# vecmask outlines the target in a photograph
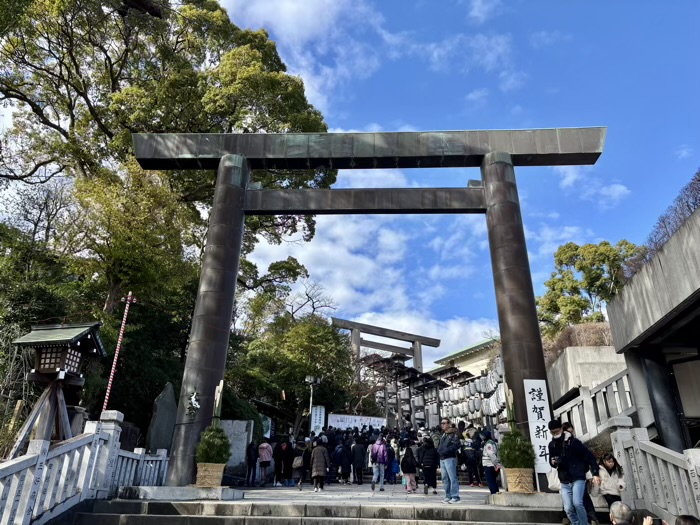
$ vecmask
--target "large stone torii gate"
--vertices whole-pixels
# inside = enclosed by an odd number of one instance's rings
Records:
[[[493,272],[506,383],[513,392],[515,421],[527,433],[527,421],[523,379],[547,379],[514,170],[514,166],[593,165],[602,153],[606,127],[521,130],[382,133],[292,134],[134,134],[135,156],[144,169],[218,169],[217,179],[181,391],[167,483],[182,486],[193,482],[195,449],[201,432],[212,420],[215,390],[224,373],[245,216],[275,214],[426,213],[485,213]],[[247,190],[251,169],[341,169],[467,167],[480,166],[483,184],[466,188],[307,190]],[[190,396],[195,390],[200,394],[201,408],[192,419],[186,414]]]

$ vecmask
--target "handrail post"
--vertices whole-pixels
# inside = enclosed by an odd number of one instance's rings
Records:
[[[107,442],[99,448],[100,454],[97,460],[93,487],[96,499],[104,499],[110,497],[113,482],[116,471],[118,455],[120,447],[121,422],[123,422],[124,416],[121,412],[110,410],[102,412],[100,419],[102,427],[102,435],[106,438]]]
[[[80,501],[95,498],[95,491],[93,483],[93,478],[95,474],[95,465],[97,464],[98,454],[101,451],[100,442],[102,431],[102,423],[94,421],[88,421],[85,425],[85,433],[94,435],[92,441],[88,447],[88,452],[89,456],[87,462],[83,464],[83,468],[79,474],[78,487],[81,492]]]
[[[146,449],[144,448],[135,448],[134,453],[140,456],[134,473],[133,480],[127,480],[131,486],[139,486],[142,480],[145,463]]]
[[[593,403],[594,403],[590,388],[583,386],[579,388],[579,394],[583,403],[583,414],[585,421],[585,427],[577,431],[582,435],[587,434],[592,437],[596,435],[597,425]]]
[[[31,440],[28,446],[27,455],[37,455],[37,460],[35,466],[29,469],[28,474],[32,476],[30,480],[26,478],[24,482],[18,489],[17,496],[12,503],[13,509],[10,515],[9,523],[17,525],[30,525],[35,505],[41,489],[41,483],[45,466],[50,443],[48,440]]]
[[[634,500],[638,499],[632,495],[637,493],[635,470],[624,447],[624,443],[632,438],[632,425],[631,418],[615,418],[615,426],[612,427],[610,436],[614,455],[617,461],[623,467],[623,472],[628,474],[627,490],[622,491],[622,502],[634,509]]]

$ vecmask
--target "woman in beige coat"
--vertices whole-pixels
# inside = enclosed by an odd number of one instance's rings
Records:
[[[330,467],[330,460],[328,452],[324,446],[320,446],[318,440],[313,443],[313,449],[311,455],[311,474],[314,485],[314,492],[323,491],[324,481]]]

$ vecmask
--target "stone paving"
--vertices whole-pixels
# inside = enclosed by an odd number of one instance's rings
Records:
[[[419,485],[417,493],[408,494],[402,484],[390,485],[385,485],[385,491],[380,491],[378,485],[373,493],[370,483],[365,483],[361,486],[355,485],[343,485],[336,483],[325,486],[323,491],[315,493],[311,484],[304,484],[300,492],[297,487],[240,488],[245,492],[244,501],[250,502],[309,503],[318,503],[327,502],[332,505],[353,504],[351,505],[364,504],[409,505],[417,507],[454,506],[466,505],[470,506],[479,505],[484,505],[489,492],[487,488],[460,486],[460,502],[456,504],[443,504],[445,494],[440,483],[438,483],[437,494],[432,494],[432,488],[427,496],[423,493],[423,484]]]

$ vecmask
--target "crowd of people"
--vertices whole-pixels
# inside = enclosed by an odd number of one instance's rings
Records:
[[[256,486],[256,471],[259,462],[261,476],[260,485],[264,487],[271,477],[273,486],[297,487],[300,491],[308,480],[316,492],[323,491],[327,483],[363,485],[368,478],[372,490],[384,491],[387,483],[396,484],[399,475],[407,493],[417,493],[422,480],[424,494],[437,494],[437,470],[440,469],[445,503],[458,503],[460,499],[458,471],[463,471],[468,487],[488,487],[492,494],[499,492],[499,472],[501,468],[497,441],[491,430],[467,426],[462,420],[457,426],[444,417],[438,428],[414,430],[409,427],[403,429],[367,426],[343,429],[329,427],[316,435],[313,431],[309,437],[282,439],[273,446],[266,437],[259,445],[252,443],[247,448],[247,486]],[[631,509],[621,501],[626,482],[623,470],[612,453],[606,453],[597,461],[592,451],[576,438],[573,426],[555,419],[549,423],[550,440],[548,454],[552,470],[549,480],[550,489],[561,492],[565,525],[597,525],[598,521],[591,496],[602,496],[609,506],[611,523],[619,525],[631,524]],[[675,525],[700,525],[696,518],[682,515]],[[643,525],[653,525],[645,519]],[[275,470],[267,472],[273,464]]]
[[[439,427],[418,430],[367,426],[343,429],[328,427],[318,434],[312,432],[310,436],[297,439],[291,437],[278,440],[265,438],[259,445],[251,441],[247,448],[247,486],[256,486],[256,475],[258,465],[260,470],[259,486],[265,486],[268,482],[277,487],[296,487],[301,491],[305,482],[311,483],[314,491],[323,491],[326,484],[332,483],[364,485],[368,480],[372,490],[384,491],[386,483],[395,484],[399,478],[407,493],[416,493],[422,481],[424,494],[437,494],[437,469],[441,471],[445,502],[454,503],[460,501],[458,471],[465,472],[468,487],[485,487],[487,482],[491,492],[498,492],[496,471],[500,466],[497,455],[497,448],[490,431],[460,422],[458,426],[443,418]]]

